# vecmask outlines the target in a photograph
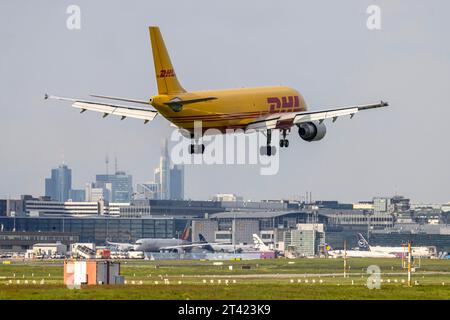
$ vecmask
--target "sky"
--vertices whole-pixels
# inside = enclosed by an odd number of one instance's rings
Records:
[[[353,119],[340,119],[335,123],[327,122],[327,136],[319,142],[308,143],[300,139],[294,130],[289,137],[291,146],[280,153],[280,171],[274,176],[261,176],[258,165],[194,165],[186,167],[185,192],[188,199],[207,199],[216,193],[234,193],[253,200],[287,198],[296,198],[311,190],[314,199],[338,200],[348,202],[371,199],[375,196],[405,195],[415,202],[442,203],[450,201],[450,151],[448,147],[450,110],[450,44],[448,40],[450,3],[446,1],[370,0],[322,1],[269,1],[265,0],[231,1],[192,0],[186,1],[80,1],[24,1],[2,0],[0,4],[0,197],[17,197],[21,194],[43,195],[45,178],[63,161],[72,169],[73,188],[81,188],[105,170],[105,155],[118,158],[118,168],[133,175],[134,183],[153,180],[153,170],[158,164],[162,142],[173,130],[168,121],[160,117],[146,125],[135,119],[102,118],[100,114],[87,112],[82,115],[68,105],[57,101],[43,101],[46,92],[62,96],[86,98],[92,93],[146,99],[157,92],[147,26],[155,24],[160,27],[179,79],[187,90],[196,90],[273,85],[287,85],[300,91],[311,110],[388,100],[391,108],[358,113]],[[75,4],[81,8],[81,30],[69,30],[66,25],[68,6]],[[381,30],[369,30],[366,25],[369,15],[365,12],[371,4],[381,8]]]

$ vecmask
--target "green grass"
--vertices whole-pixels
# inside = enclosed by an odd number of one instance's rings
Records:
[[[421,260],[421,267],[413,276],[413,281],[420,283],[410,288],[406,286],[406,272],[401,267],[401,261],[397,259],[349,259],[350,270],[347,278],[342,277],[343,265],[342,259],[302,259],[292,260],[279,259],[275,260],[235,261],[224,261],[222,266],[214,266],[212,261],[122,261],[121,272],[128,284],[121,286],[84,286],[79,290],[70,290],[63,285],[63,269],[62,262],[35,261],[31,262],[17,261],[9,265],[0,265],[0,299],[224,299],[450,299],[450,261],[442,260]],[[383,281],[380,289],[368,289],[366,269],[370,265],[376,265],[381,268]],[[242,269],[243,265],[250,266],[250,269]],[[42,279],[46,282],[43,286],[39,284]],[[164,284],[164,279],[168,279],[169,284]],[[232,264],[233,270],[227,269]],[[29,285],[23,284],[26,279]],[[33,279],[37,284],[32,284]]]

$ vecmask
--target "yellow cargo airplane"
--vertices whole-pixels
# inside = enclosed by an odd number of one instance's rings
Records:
[[[188,92],[183,88],[178,80],[162,37],[158,27],[149,27],[158,90],[158,94],[145,101],[106,96],[92,95],[91,97],[152,106],[157,110],[80,99],[64,98],[45,94],[45,99],[51,98],[73,102],[72,107],[81,109],[81,113],[90,110],[103,113],[103,117],[110,115],[119,115],[122,120],[128,117],[142,119],[146,123],[153,120],[158,113],[180,128],[185,129],[192,141],[189,150],[191,154],[204,152],[205,146],[198,144],[198,134],[194,134],[194,126],[197,121],[201,121],[201,136],[209,129],[217,129],[224,134],[231,129],[240,129],[246,132],[253,130],[266,132],[267,146],[261,148],[261,154],[269,156],[275,153],[275,148],[271,146],[272,129],[281,131],[280,147],[289,147],[289,142],[286,138],[292,127],[297,126],[299,135],[304,141],[319,141],[326,135],[326,127],[323,120],[330,118],[335,122],[338,117],[348,115],[352,118],[359,111],[388,106],[386,102],[328,109],[317,111],[307,111],[307,106],[301,94],[292,88],[281,86],[260,87]]]

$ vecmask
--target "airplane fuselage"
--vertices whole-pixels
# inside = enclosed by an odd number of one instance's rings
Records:
[[[151,252],[159,252],[162,248],[167,247],[171,247],[191,244],[191,242],[186,240],[176,239],[156,239],[148,238],[146,239],[141,239],[137,240],[135,245],[134,246],[134,250],[136,251]]]
[[[374,246],[370,246],[370,251],[375,252],[392,254],[398,257],[402,257],[407,255],[407,248],[405,247],[390,247]],[[436,252],[429,247],[413,247],[412,246],[411,251],[412,256],[421,257],[430,257]]]
[[[194,125],[194,121],[202,121],[201,125],[204,131],[208,129],[216,129],[223,133],[228,129],[242,129],[251,122],[259,118],[282,112],[297,112],[306,111],[307,107],[303,98],[297,90],[283,86],[274,86],[272,87],[260,87],[204,91],[200,91],[185,93],[166,95],[159,95],[152,97],[150,104],[163,116],[175,125],[192,132]],[[215,98],[208,101],[199,102],[191,104],[184,105],[178,110],[165,104],[176,99],[186,100],[199,99],[204,98]]]
[[[339,257],[343,257],[346,255],[347,257],[360,258],[393,258],[397,257],[394,254],[382,252],[363,251],[361,250],[346,250],[348,251],[340,250],[334,250],[330,251],[327,252],[331,256]]]

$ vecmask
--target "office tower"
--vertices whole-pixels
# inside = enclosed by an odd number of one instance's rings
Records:
[[[67,201],[69,198],[69,193],[72,187],[71,174],[71,170],[64,163],[57,168],[51,170],[51,177],[45,179],[45,195],[56,201],[63,202]]]
[[[88,202],[98,202],[102,200],[104,200],[104,193],[103,188],[96,188],[94,183],[87,183],[85,189],[85,201]]]
[[[69,193],[69,199],[73,202],[84,202],[86,197],[85,192],[85,190],[79,189],[71,189]]]
[[[158,199],[166,200],[171,199],[170,194],[170,159],[168,153],[168,143],[166,139],[163,145],[162,154],[161,154],[159,167],[155,169],[155,181],[159,186],[159,194]]]
[[[116,171],[116,174],[104,174],[96,175],[96,179],[95,188],[103,188],[105,198],[103,200],[111,202],[127,203],[131,201],[132,196],[133,192],[132,183],[132,176],[127,174],[122,171]]]
[[[183,200],[184,198],[184,169],[183,165],[176,165],[171,169],[170,170],[170,199],[173,200]]]

